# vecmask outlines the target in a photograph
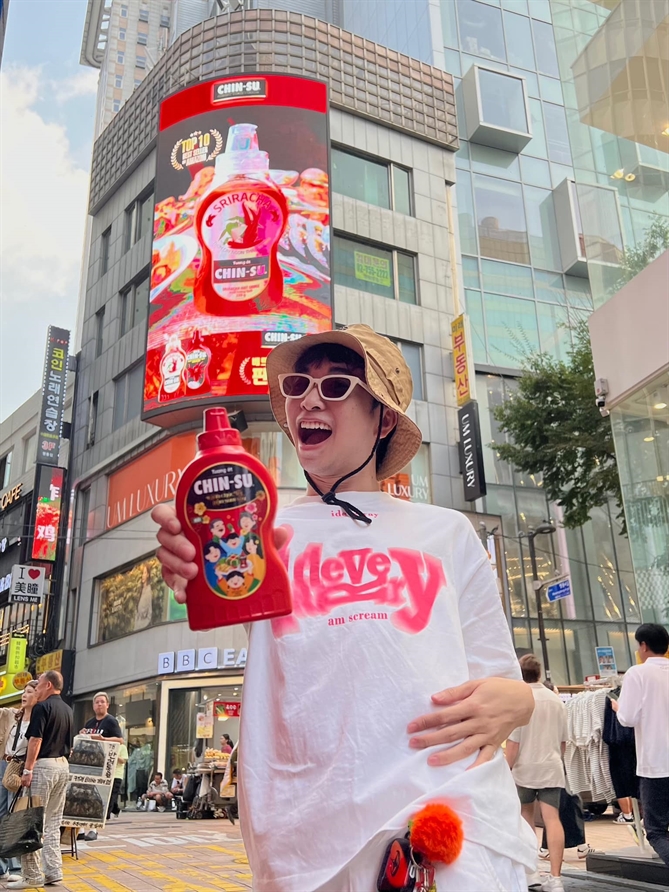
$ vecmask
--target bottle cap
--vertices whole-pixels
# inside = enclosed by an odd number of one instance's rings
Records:
[[[260,150],[258,146],[257,127],[255,124],[242,123],[232,125],[228,132],[225,152],[217,157],[215,165],[215,177],[218,182],[222,182],[232,176],[244,173],[252,173],[268,175],[269,167],[269,158],[268,153]]]
[[[226,409],[219,407],[204,410],[204,430],[197,438],[199,450],[224,446],[242,446],[241,436],[238,430],[231,427]]]

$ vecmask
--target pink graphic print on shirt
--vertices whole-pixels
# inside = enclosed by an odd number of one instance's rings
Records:
[[[341,551],[335,556],[322,560],[323,544],[312,543],[295,559],[291,576],[293,607],[293,614],[272,621],[273,634],[278,637],[299,631],[299,618],[325,617],[340,606],[365,601],[395,609],[389,618],[395,627],[406,633],[415,634],[426,628],[438,593],[447,583],[441,562],[433,556],[419,551],[402,548],[389,548],[386,553],[367,548]],[[280,552],[285,564],[290,567],[288,542]]]

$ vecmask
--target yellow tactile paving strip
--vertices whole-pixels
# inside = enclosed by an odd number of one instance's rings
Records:
[[[248,892],[252,888],[250,871],[238,828],[223,820],[195,821],[176,821],[173,815],[125,813],[101,832],[97,842],[79,843],[79,861],[66,854],[63,855],[64,884],[43,891],[82,892],[219,892]]]

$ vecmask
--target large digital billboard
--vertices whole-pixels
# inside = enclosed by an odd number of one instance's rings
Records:
[[[256,74],[199,83],[164,99],[160,111],[143,417],[163,426],[186,416],[207,402],[263,396],[268,392],[265,365],[269,350],[282,341],[331,328],[329,144],[327,89],[323,82],[295,76]]]
[[[32,524],[32,543],[31,556],[32,560],[55,562],[57,558],[62,508],[62,503],[65,474],[65,470],[60,467],[54,467],[38,464],[36,470],[35,486],[33,491]]]

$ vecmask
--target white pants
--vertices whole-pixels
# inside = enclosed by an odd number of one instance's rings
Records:
[[[33,883],[38,887],[44,884],[44,880],[62,879],[62,859],[60,845],[60,830],[65,802],[67,785],[70,777],[68,760],[63,757],[55,758],[37,759],[34,768],[31,789],[32,795],[41,797],[41,805],[45,807],[43,849],[21,856],[22,877],[26,882]]]
[[[441,865],[437,868],[435,879],[437,892],[527,892],[526,871],[522,865],[479,845],[465,840],[461,854],[454,863],[448,866]],[[366,868],[361,865],[347,868],[314,892],[376,892],[376,883],[381,863]]]

